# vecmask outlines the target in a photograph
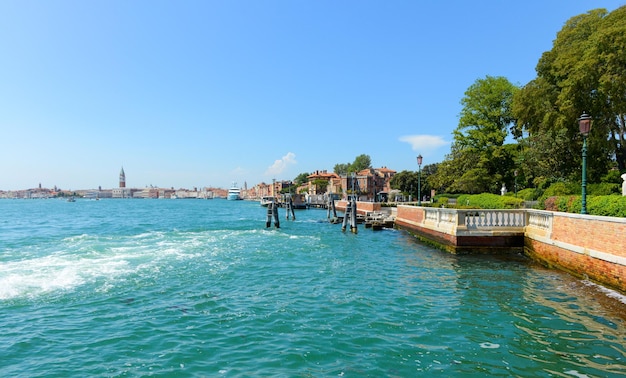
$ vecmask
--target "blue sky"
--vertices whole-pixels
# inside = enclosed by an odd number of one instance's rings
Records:
[[[114,188],[123,165],[129,187],[153,186],[183,188],[211,186],[227,188],[234,180],[241,186],[295,178],[299,173],[333,169],[336,163],[351,163],[357,155],[368,154],[374,167],[384,166],[397,171],[417,169],[416,156],[422,153],[425,165],[442,161],[448,152],[461,108],[460,101],[469,85],[487,75],[504,77],[521,86],[534,78],[537,61],[569,18],[596,8],[616,9],[626,1],[531,0],[525,1],[486,0],[478,1],[326,1],[280,0],[198,1],[52,1],[8,0],[0,2],[0,190],[58,186],[63,189]]]

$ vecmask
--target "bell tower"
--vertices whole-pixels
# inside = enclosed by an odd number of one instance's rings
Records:
[[[125,178],[125,173],[123,167],[122,167],[120,172],[119,179],[119,186],[120,188],[124,188],[126,187]]]

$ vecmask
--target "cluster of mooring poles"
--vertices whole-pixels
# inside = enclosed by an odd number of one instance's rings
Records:
[[[290,215],[290,213],[292,217],[294,221],[295,219],[295,215],[293,203],[293,200],[290,194],[287,198],[286,205],[285,203],[286,209],[286,219],[289,219]]]
[[[278,214],[278,206],[273,198],[272,201],[268,204],[267,209],[266,229],[267,228],[271,227],[272,217],[274,220],[274,224],[276,228],[279,228],[280,226]]]
[[[267,209],[266,228],[270,228],[273,218],[274,220],[274,224],[275,228],[279,228],[280,226],[278,211],[278,205],[273,198],[272,201],[268,204]],[[292,218],[294,220],[296,219],[294,210],[293,201],[290,195],[285,202],[286,212],[286,219]]]
[[[330,223],[336,224],[342,222],[343,218],[338,217],[335,205],[335,202],[331,194],[328,196],[327,211],[327,219],[328,217]],[[332,216],[331,218],[331,214],[332,212]]]
[[[345,231],[349,222],[350,225],[350,231],[357,234],[357,215],[356,198],[349,198],[348,202],[346,206],[345,214],[342,225],[342,231]]]
[[[350,226],[350,231],[354,233],[358,233],[357,224],[357,209],[356,198],[350,197],[347,204],[344,217],[338,217],[335,205],[335,200],[329,195],[327,207],[327,215],[329,222],[334,224],[342,222],[342,231],[346,231],[348,223]],[[268,205],[267,208],[266,229],[270,227],[273,219],[275,228],[279,228],[280,226],[278,211],[278,205],[274,198]],[[292,199],[289,195],[285,203],[286,211],[286,219],[290,219],[290,215],[294,221],[295,219],[295,213]]]

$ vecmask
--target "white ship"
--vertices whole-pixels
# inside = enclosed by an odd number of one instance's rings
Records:
[[[228,189],[227,200],[242,200],[240,187],[239,189],[234,181],[233,184],[229,190]]]

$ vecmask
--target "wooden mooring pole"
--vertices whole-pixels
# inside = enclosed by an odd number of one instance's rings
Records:
[[[328,198],[327,209],[327,217],[329,220],[329,222],[334,224],[339,223],[339,218],[338,218],[336,209],[335,205],[335,201],[331,194]],[[331,212],[332,214],[332,219],[331,216]]]
[[[342,224],[342,231],[345,231],[349,222],[350,224],[350,228],[351,232],[356,233],[358,232],[357,225],[357,216],[356,199],[350,199],[346,207],[344,218]]]
[[[267,209],[266,228],[268,228],[271,226],[272,218],[274,218],[274,224],[276,228],[280,228],[279,222],[278,211],[278,207],[274,200],[272,200],[272,202],[268,204]]]
[[[293,203],[293,200],[290,194],[289,196],[286,205],[286,219],[289,219],[291,213],[291,215],[293,220],[295,220],[295,215]]]

